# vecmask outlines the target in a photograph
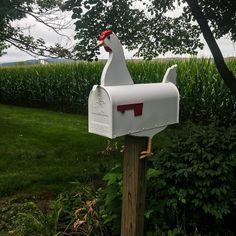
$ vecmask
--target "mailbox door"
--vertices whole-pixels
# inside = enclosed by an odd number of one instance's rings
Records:
[[[111,102],[108,94],[104,88],[100,86],[95,85],[90,93],[89,98],[89,133],[93,133],[107,137],[112,138],[112,115]]]

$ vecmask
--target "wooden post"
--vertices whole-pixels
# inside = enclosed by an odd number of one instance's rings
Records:
[[[124,165],[123,182],[123,194],[122,209],[121,232],[121,236],[143,236],[144,216],[145,197],[146,191],[146,178],[147,162],[147,158],[139,159],[140,153],[147,149],[148,138],[144,137],[126,136],[125,139]]]

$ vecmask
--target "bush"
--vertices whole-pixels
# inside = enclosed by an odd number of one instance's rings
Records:
[[[163,145],[149,163],[150,167],[147,174],[147,191],[145,217],[145,232],[149,235],[225,235],[234,235],[236,231],[232,219],[235,219],[236,189],[235,179],[236,175],[236,125],[229,128],[221,128],[217,125],[198,126],[190,124],[186,124],[179,130],[171,130],[169,137],[172,142],[168,145]],[[122,182],[121,167],[116,167],[107,174],[104,179],[107,183],[106,187],[102,191],[103,195],[102,216],[106,225],[119,235],[121,210],[121,190]]]
[[[172,143],[160,150],[154,161],[154,166],[162,172],[162,178],[166,184],[168,197],[167,205],[174,213],[175,222],[183,228],[187,232],[192,232],[197,231],[203,233],[211,232],[216,233],[224,232],[226,225],[225,217],[234,211],[236,202],[236,186],[235,182],[236,172],[236,126],[225,128],[213,124],[205,126],[198,126],[189,124],[182,127],[182,132],[177,133],[172,140]]]
[[[106,183],[106,187],[98,190],[99,197],[100,201],[99,200],[100,208],[100,213],[103,221],[107,228],[110,229],[110,235],[118,235],[120,234],[121,222],[121,216],[122,194],[122,177],[123,177],[122,173],[122,169],[120,165],[116,166],[110,170],[110,172],[105,175],[103,179]]]

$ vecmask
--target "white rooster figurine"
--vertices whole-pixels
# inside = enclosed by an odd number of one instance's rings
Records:
[[[130,85],[134,84],[126,65],[125,58],[122,46],[119,39],[118,38],[111,30],[105,30],[100,34],[99,39],[97,46],[101,46],[103,45],[106,51],[110,53],[109,58],[103,70],[101,78],[101,85],[105,86],[126,85]]]
[[[111,30],[104,30],[100,35],[98,40],[97,47],[104,46],[105,50],[109,53],[109,58],[103,70],[101,77],[101,82],[100,82],[102,86],[112,86],[129,85],[133,85],[134,83],[127,68],[123,49],[119,39]],[[150,155],[152,155],[151,151],[152,141],[152,137],[157,133],[165,129],[167,125],[155,128],[150,130],[146,130],[131,134],[134,136],[149,137],[148,145],[146,151],[141,152],[140,159],[144,158]],[[167,69],[162,83],[166,83],[170,82],[176,85],[176,70],[177,66],[175,65]]]

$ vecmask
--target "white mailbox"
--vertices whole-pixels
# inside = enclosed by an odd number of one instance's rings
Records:
[[[109,51],[109,58],[104,68],[101,78],[101,85],[94,85],[89,96],[89,132],[111,138],[114,138],[128,134],[136,136],[142,136],[151,137],[165,128],[170,124],[178,123],[179,119],[179,93],[176,84],[176,65],[169,68],[164,77],[162,83],[134,84],[126,66],[123,50],[119,40],[112,31],[107,30],[101,33],[99,40],[99,45],[104,45],[106,50]]]
[[[177,88],[172,82],[167,83],[138,84],[132,85],[110,86],[103,86],[95,85],[92,90],[89,97],[89,132],[112,138],[129,134],[137,136],[146,136],[150,137],[164,129],[167,125],[171,124],[178,123],[179,111],[179,94]]]

